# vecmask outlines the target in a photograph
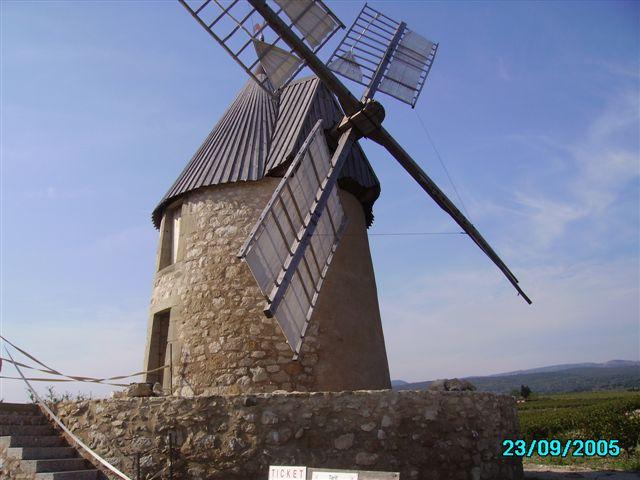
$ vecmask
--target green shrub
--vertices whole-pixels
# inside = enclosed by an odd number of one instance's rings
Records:
[[[568,433],[575,431],[578,426],[577,419],[570,409],[549,409],[547,410],[531,410],[521,412],[519,416],[521,436],[528,441],[536,439],[566,438]]]
[[[625,451],[628,456],[632,454],[640,442],[640,399],[636,400],[622,400],[615,402],[608,402],[604,404],[586,409],[582,411],[581,430],[587,437],[599,439],[617,439],[621,448]]]
[[[620,447],[630,456],[640,441],[640,395],[617,394],[608,391],[606,394],[563,395],[543,397],[527,403],[518,405],[521,436],[528,441],[535,439],[563,439],[580,437],[584,439],[618,439]]]

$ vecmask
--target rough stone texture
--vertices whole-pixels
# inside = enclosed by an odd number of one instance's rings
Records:
[[[4,442],[0,442],[0,480],[36,480],[35,473],[25,472],[21,467],[21,462],[19,458],[8,454],[6,445]]]
[[[518,431],[515,403],[511,397],[469,392],[383,391],[362,391],[357,392],[289,393],[183,398],[174,397],[101,400],[61,403],[55,407],[63,421],[86,443],[126,473],[131,473],[131,454],[142,452],[143,477],[167,466],[167,433],[174,430],[176,440],[174,471],[179,479],[265,479],[270,465],[303,465],[314,467],[399,471],[403,479],[494,480],[522,479],[522,464],[516,459],[501,457],[502,439],[517,437]]]
[[[467,380],[454,378],[455,379],[442,379],[436,380],[429,384],[428,390],[433,391],[475,391],[476,387],[472,383]]]
[[[145,383],[132,383],[127,387],[125,391],[125,395],[129,397],[149,397],[154,396],[154,392],[151,384]]]
[[[246,263],[235,257],[280,179],[266,178],[257,182],[242,182],[211,187],[193,192],[182,199],[180,237],[176,262],[159,271],[154,279],[145,368],[153,367],[157,357],[152,329],[154,314],[171,308],[168,339],[172,346],[173,376],[172,394],[183,396],[271,392],[276,390],[297,391],[330,391],[391,388],[374,276],[362,207],[353,195],[340,190],[340,195],[349,223],[331,265],[308,330],[300,359],[293,362],[291,351],[275,319],[266,318],[263,312],[265,301]],[[147,376],[146,382],[162,381],[162,375]],[[157,253],[159,260],[163,250],[163,238]],[[163,382],[168,391],[168,370]],[[160,230],[166,231],[166,216]]]

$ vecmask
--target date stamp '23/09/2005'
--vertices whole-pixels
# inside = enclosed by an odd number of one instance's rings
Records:
[[[503,451],[501,456],[508,457],[531,457],[535,455],[542,457],[546,457],[550,456],[557,457],[605,457],[607,456],[616,457],[620,455],[620,450],[619,441],[615,439],[607,440],[602,439],[598,440],[569,439],[565,440],[561,440],[557,439],[549,440],[544,439],[527,441],[522,439],[516,440],[507,439],[502,442]]]

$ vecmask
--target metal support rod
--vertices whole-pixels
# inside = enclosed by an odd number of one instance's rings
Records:
[[[528,304],[533,303],[519,286],[517,279],[475,227],[462,213],[410,156],[381,125],[378,130],[369,135],[371,139],[385,148],[416,181],[422,188],[441,208],[453,218],[456,222],[503,273],[509,281]]]
[[[135,475],[136,480],[141,480],[140,463],[140,453],[135,453],[134,457],[134,461]]]
[[[389,44],[385,53],[371,81],[370,85],[366,88],[362,98],[362,101],[373,98],[387,68],[392,56],[396,49],[403,35],[406,28],[406,22],[401,22],[396,31],[392,40]]]
[[[169,342],[169,378],[169,396],[173,395],[173,355],[172,342]]]
[[[169,480],[173,480],[173,436],[171,431],[169,431],[168,434],[169,464]]]
[[[368,27],[377,17],[377,15],[375,16],[371,16],[371,18],[368,23],[367,27],[364,27],[361,32],[359,36],[355,41],[354,45],[352,47],[358,44],[362,37],[365,33]],[[363,13],[367,5],[366,2],[361,11],[356,18],[350,30],[351,31],[353,30],[358,20]],[[348,32],[347,34],[347,38],[348,36],[350,32]]]
[[[362,44],[367,46],[368,47],[373,50],[375,50],[382,54],[386,53],[385,52],[385,49],[379,47],[368,42],[363,41],[362,39],[364,35],[364,33],[360,33],[358,38],[356,39],[350,36],[351,32],[346,35],[348,39],[354,41],[353,46],[351,46],[351,49],[355,48],[358,44]],[[340,48],[343,45],[339,45]]]
[[[249,2],[264,19],[268,22],[270,27],[299,55],[306,61],[309,67],[336,95],[344,111],[349,115],[353,115],[363,107],[361,103],[340,81],[333,73],[291,29],[267,4],[265,0],[248,0]]]

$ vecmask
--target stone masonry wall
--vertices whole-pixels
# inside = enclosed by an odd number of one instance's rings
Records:
[[[169,336],[173,357],[173,394],[184,396],[271,392],[275,390],[307,391],[382,389],[391,387],[374,277],[362,208],[357,199],[347,192],[340,192],[341,200],[350,222],[333,260],[308,329],[300,360],[293,361],[291,351],[275,319],[265,317],[263,310],[266,303],[246,263],[235,257],[280,179],[267,178],[257,182],[242,182],[206,188],[189,194],[182,200],[180,237],[176,262],[157,272],[153,286],[145,368],[152,366],[152,329],[154,314],[170,309]]]
[[[126,473],[132,473],[132,454],[140,451],[143,478],[164,468],[164,479],[167,471],[167,433],[175,431],[174,478],[179,480],[218,479],[266,480],[269,465],[302,465],[310,467],[392,471],[399,471],[403,480],[506,480],[522,478],[522,464],[516,459],[506,459],[501,456],[502,439],[516,437],[518,429],[515,406],[512,398],[485,393],[464,392],[385,391],[289,393],[183,398],[169,397],[99,400],[61,403],[56,406],[59,415],[68,427],[90,446]]]
[[[25,472],[21,467],[20,463],[21,463],[20,459],[14,455],[8,455],[8,442],[0,441],[0,480],[36,480],[36,477],[34,473]]]

